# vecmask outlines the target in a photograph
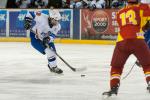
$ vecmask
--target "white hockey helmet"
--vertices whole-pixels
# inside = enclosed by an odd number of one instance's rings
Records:
[[[50,18],[52,18],[58,21],[59,20],[61,19],[61,16],[58,10],[53,10],[55,9],[49,11],[50,15]]]

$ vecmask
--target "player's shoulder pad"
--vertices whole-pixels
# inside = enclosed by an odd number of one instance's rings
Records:
[[[56,38],[56,35],[53,33],[51,33],[48,35],[54,38]]]
[[[117,16],[120,12],[124,11],[124,9],[128,8],[126,7],[124,7],[119,10],[118,11],[116,14]]]
[[[140,9],[145,10],[146,10],[150,9],[148,4],[140,3],[139,5]]]
[[[42,13],[43,16],[47,18],[49,17],[49,15],[44,13]]]

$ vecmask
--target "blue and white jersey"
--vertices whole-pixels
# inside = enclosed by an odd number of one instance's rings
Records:
[[[61,28],[60,24],[58,24],[54,26],[51,28],[50,28],[48,19],[49,17],[50,16],[43,13],[39,12],[41,11],[38,11],[34,12],[28,12],[26,16],[27,19],[28,17],[33,19],[33,22],[34,24],[31,29],[36,35],[40,40],[44,40],[42,39],[48,35],[48,33],[52,34],[54,35],[50,35],[53,39],[55,36]]]

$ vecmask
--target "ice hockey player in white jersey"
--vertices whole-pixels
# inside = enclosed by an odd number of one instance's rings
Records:
[[[55,10],[51,10],[49,14],[49,15],[44,14],[39,11],[32,12],[28,12],[24,20],[24,26],[26,30],[30,30],[30,34],[31,44],[33,48],[34,48],[44,55],[46,54],[47,56],[48,63],[48,67],[52,73],[53,72],[59,74],[63,73],[63,71],[59,68],[57,66],[56,57],[56,53],[55,55],[56,49],[54,44],[54,40],[56,35],[61,28],[59,21],[61,19],[61,15],[60,15],[59,11]]]

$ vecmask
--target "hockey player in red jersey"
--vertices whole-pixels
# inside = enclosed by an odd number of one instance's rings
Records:
[[[103,95],[109,96],[113,95],[117,95],[120,84],[120,80],[123,69],[126,62],[130,55],[133,54],[139,61],[142,66],[145,76],[147,84],[147,89],[150,93],[150,51],[148,46],[144,40],[144,33],[142,29],[143,19],[142,21],[143,12],[150,9],[148,5],[144,4],[138,4],[138,0],[128,0],[128,5],[124,8],[118,11],[117,16],[117,20],[120,30],[120,31],[118,34],[117,42],[115,47],[111,62],[111,70],[110,75],[111,73],[110,86],[110,91],[106,92],[103,93]]]

